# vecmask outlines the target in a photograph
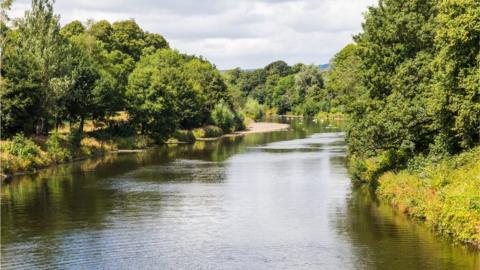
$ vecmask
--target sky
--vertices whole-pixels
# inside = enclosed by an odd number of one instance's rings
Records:
[[[376,4],[378,0],[156,0],[57,0],[54,6],[56,13],[60,14],[62,25],[76,19],[84,22],[89,19],[97,20],[106,19],[112,22],[132,18],[145,30],[163,35],[169,42],[171,46],[182,52],[204,57],[215,64],[219,69],[242,68],[259,68],[277,60],[283,60],[292,65],[300,62],[308,64],[326,64],[342,48],[352,41],[352,36],[360,32],[361,28],[362,16],[369,6]],[[12,17],[23,16],[24,11],[30,8],[30,0],[15,0],[10,13]]]

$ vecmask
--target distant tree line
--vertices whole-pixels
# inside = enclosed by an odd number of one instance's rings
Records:
[[[321,111],[330,111],[330,98],[324,86],[324,82],[319,66],[299,64],[290,66],[283,61],[274,61],[263,68],[252,70],[240,70],[239,68],[227,71],[224,75],[226,81],[229,86],[232,96],[235,96],[237,101],[245,104],[247,114],[252,104],[256,103],[264,107],[263,110],[270,108],[278,114],[295,114],[299,115],[312,116]]]

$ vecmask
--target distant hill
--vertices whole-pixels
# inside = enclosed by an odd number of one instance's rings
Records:
[[[329,68],[329,64],[322,64],[320,65],[319,66],[319,67],[322,71],[330,69]]]
[[[322,64],[318,65],[318,66],[321,70],[322,71],[328,70],[329,69],[329,65],[328,63],[326,64]],[[256,69],[254,68],[248,68],[244,69],[240,69],[243,71],[253,71]],[[221,74],[222,73],[226,72],[232,69],[223,69],[225,70],[220,70]]]

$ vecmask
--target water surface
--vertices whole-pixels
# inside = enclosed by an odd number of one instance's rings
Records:
[[[457,247],[435,236],[423,227],[410,221],[386,205],[379,203],[368,191],[352,188],[345,167],[345,154],[344,135],[338,127],[339,123],[314,123],[298,120],[291,122],[294,130],[226,139],[219,142],[199,142],[193,145],[159,148],[142,153],[109,155],[104,157],[45,170],[35,175],[18,177],[1,187],[1,269],[270,269],[480,269],[480,254],[463,247]]]

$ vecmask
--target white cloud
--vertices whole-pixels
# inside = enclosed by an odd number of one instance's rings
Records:
[[[351,36],[361,31],[362,13],[366,11],[367,6],[375,4],[378,0],[208,0],[164,0],[160,1],[146,0],[56,0],[55,11],[60,14],[62,23],[77,19],[84,21],[88,19],[105,19],[112,21],[133,18],[146,30],[164,35],[172,46],[183,52],[204,56],[222,69],[239,66],[244,68],[261,67],[273,61],[282,59],[291,64],[299,62],[320,64],[328,62],[335,53],[351,41]],[[17,0],[13,6],[12,15],[20,17],[29,6],[29,0]]]

